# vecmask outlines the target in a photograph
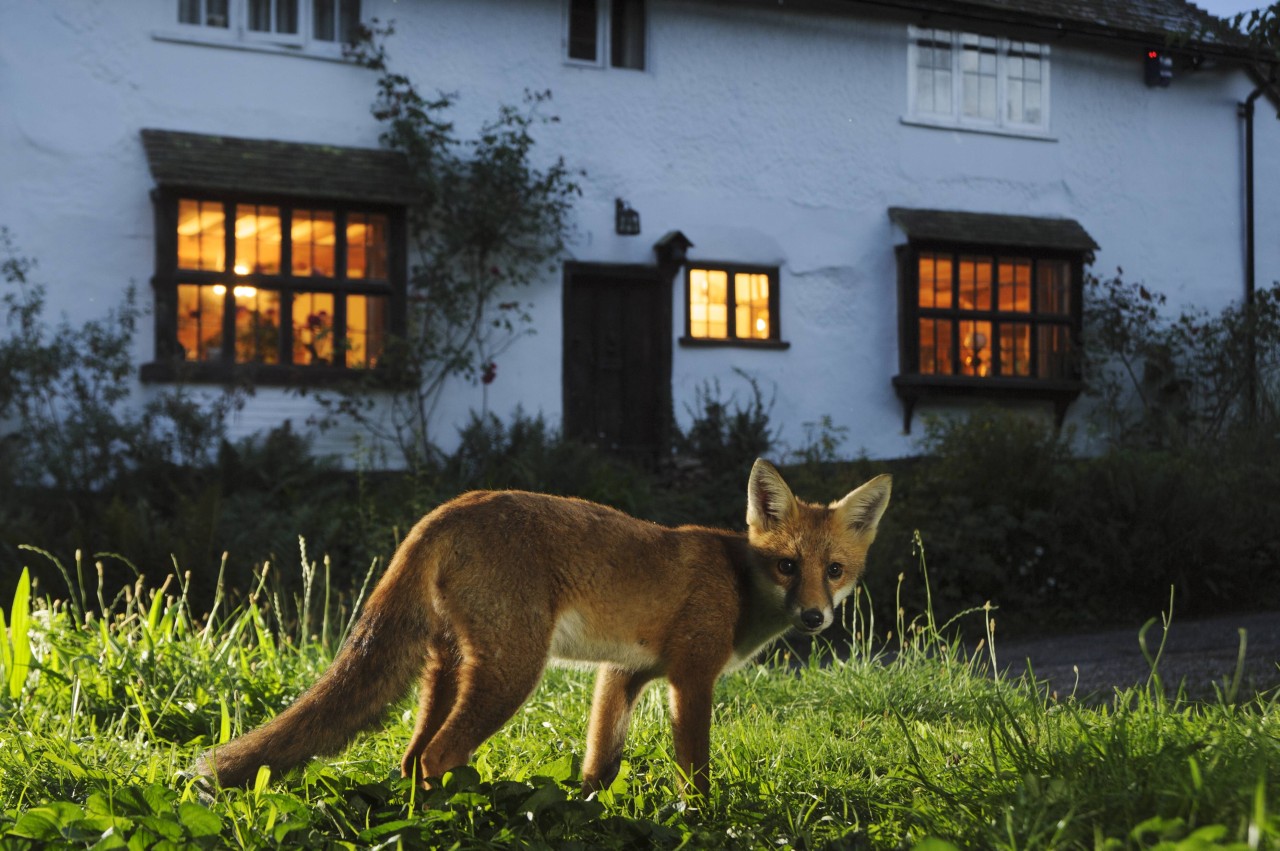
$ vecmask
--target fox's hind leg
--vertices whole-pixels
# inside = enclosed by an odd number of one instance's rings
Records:
[[[653,674],[646,672],[632,672],[606,664],[600,667],[597,675],[590,719],[586,757],[583,768],[583,793],[587,794],[607,787],[617,775],[620,768],[623,750],[633,708],[647,685],[653,678]]]
[[[520,635],[518,629],[503,629],[497,624],[486,627],[489,634],[500,635],[503,646],[492,652],[468,646],[464,637],[458,637],[462,658],[456,669],[456,697],[447,716],[421,753],[420,762],[425,777],[441,777],[445,771],[468,763],[477,747],[498,731],[519,709],[538,685],[546,664],[551,635]]]
[[[419,698],[419,708],[415,729],[402,761],[402,775],[408,777],[416,771],[419,781],[424,781],[428,774],[423,759],[427,746],[443,724],[457,700],[458,662],[456,649],[449,643],[441,640],[434,640],[431,645],[428,659],[422,673]]]

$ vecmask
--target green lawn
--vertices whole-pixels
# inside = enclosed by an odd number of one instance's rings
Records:
[[[590,673],[555,669],[517,717],[479,752],[472,767],[447,776],[442,787],[424,793],[398,778],[398,761],[412,723],[408,701],[344,753],[282,778],[261,776],[255,789],[204,796],[185,772],[202,750],[280,711],[323,668],[348,625],[320,583],[300,601],[279,600],[263,591],[233,612],[216,606],[210,620],[192,615],[175,577],[160,594],[141,583],[113,603],[69,574],[67,602],[26,599],[23,588],[3,607],[8,632],[0,665],[0,848],[87,847],[435,847],[1036,848],[1280,848],[1280,696],[1273,694],[1191,703],[1166,692],[1157,678],[1100,706],[1053,699],[1030,682],[991,679],[989,648],[969,658],[927,620],[892,625],[891,655],[857,646],[850,662],[790,668],[783,653],[721,681],[713,731],[713,794],[695,809],[680,803],[661,688],[650,689],[637,713],[622,775],[599,799],[585,800],[575,791],[591,688]],[[978,612],[960,625],[981,635],[984,617]],[[292,611],[284,629],[275,612]]]

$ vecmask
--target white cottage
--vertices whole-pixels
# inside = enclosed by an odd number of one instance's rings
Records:
[[[1105,274],[1118,266],[1179,302],[1215,309],[1244,296],[1251,267],[1260,282],[1280,278],[1280,146],[1277,88],[1222,35],[1179,44],[1170,39],[1215,23],[1183,0],[910,0],[762,2],[719,0],[0,0],[0,217],[50,286],[51,306],[78,321],[102,314],[132,281],[142,286],[155,321],[137,341],[138,398],[178,376],[214,384],[251,375],[260,388],[233,426],[241,434],[309,414],[311,402],[288,388],[326,371],[370,368],[387,336],[405,327],[405,199],[395,157],[377,149],[379,126],[370,113],[375,74],[342,58],[341,43],[359,22],[395,19],[391,62],[422,87],[459,93],[458,123],[473,127],[527,90],[551,89],[560,123],[539,132],[539,150],[587,171],[571,249],[560,270],[528,291],[536,330],[502,358],[487,395],[490,410],[540,412],[573,434],[616,447],[652,452],[710,379],[733,391],[741,369],[776,397],[771,417],[793,444],[824,414],[850,434],[848,449],[886,458],[910,452],[913,412],[991,398],[1043,408],[1045,417],[1077,417],[1082,278],[1089,263]],[[479,402],[478,389],[460,382],[445,397],[436,434],[446,438]],[[1255,151],[1251,210],[1245,170],[1247,126]]]

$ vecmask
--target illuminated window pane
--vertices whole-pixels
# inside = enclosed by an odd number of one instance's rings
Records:
[[[1041,260],[1037,268],[1038,290],[1037,295],[1039,311],[1043,313],[1066,314],[1070,313],[1070,266],[1067,261],[1053,260]]]
[[[960,341],[960,372],[964,375],[984,377],[990,375],[991,322],[960,321],[959,325]]]
[[[920,372],[926,374],[953,374],[952,355],[952,322],[929,319],[920,319]]]
[[[331,277],[335,275],[335,253],[336,235],[333,211],[299,209],[294,211],[291,228],[292,250],[292,268],[295,275],[307,275]]]
[[[279,208],[274,206],[248,205],[241,204],[236,206],[235,237],[235,273],[239,275],[258,274],[279,274],[281,253],[281,225]]]
[[[735,336],[741,338],[768,339],[770,335],[769,298],[769,275],[752,273],[737,273],[734,277],[735,311]]]
[[[233,290],[235,309],[235,361],[240,362],[251,362],[271,364],[279,363],[280,341],[280,316],[279,293],[251,286],[237,285]]]
[[[962,257],[959,262],[959,307],[966,310],[990,310],[992,303],[992,261],[988,258]]]
[[[1069,327],[1061,325],[1043,325],[1038,328],[1038,376],[1042,378],[1052,378],[1057,379],[1073,377],[1072,350]]]
[[[221,356],[223,330],[222,326],[225,306],[225,288],[221,285],[205,286],[180,283],[178,287],[177,312],[177,337],[182,356],[187,361],[199,361],[216,360]]]
[[[353,295],[347,297],[346,350],[346,365],[353,368],[372,368],[376,365],[384,350],[389,327],[390,301],[388,297]]]
[[[1031,261],[1027,259],[1014,259],[1012,260],[1001,260],[999,264],[998,300],[1001,311],[1029,312],[1031,308],[1030,291]]]
[[[387,278],[388,242],[388,221],[386,215],[376,214],[353,213],[348,216],[347,233],[347,277],[355,279],[383,280]]]
[[[1031,376],[1031,360],[1030,356],[1031,340],[1031,325],[1023,323],[1007,323],[1000,326],[1000,375],[1022,377]]]
[[[333,363],[334,321],[334,295],[329,293],[303,293],[293,295],[292,312],[293,346],[292,363],[306,365],[329,364]]]
[[[703,338],[724,339],[729,337],[728,310],[728,274],[724,270],[690,269],[690,333],[692,337]]]
[[[219,202],[179,199],[178,206],[177,239],[179,268],[209,271],[225,271],[225,215],[223,205]]]
[[[919,259],[919,298],[921,307],[951,308],[952,303],[952,259],[950,255],[944,254],[922,253]]]

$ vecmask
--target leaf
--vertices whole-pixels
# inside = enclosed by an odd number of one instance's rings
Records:
[[[30,581],[29,570],[24,567],[14,594],[11,610],[9,637],[9,642],[11,649],[7,669],[9,698],[17,699],[27,678],[31,657],[31,650],[29,637],[30,613]]]
[[[222,822],[218,815],[201,805],[194,803],[184,803],[179,805],[178,812],[178,819],[184,825],[191,836],[198,838],[218,835],[222,829]]]

